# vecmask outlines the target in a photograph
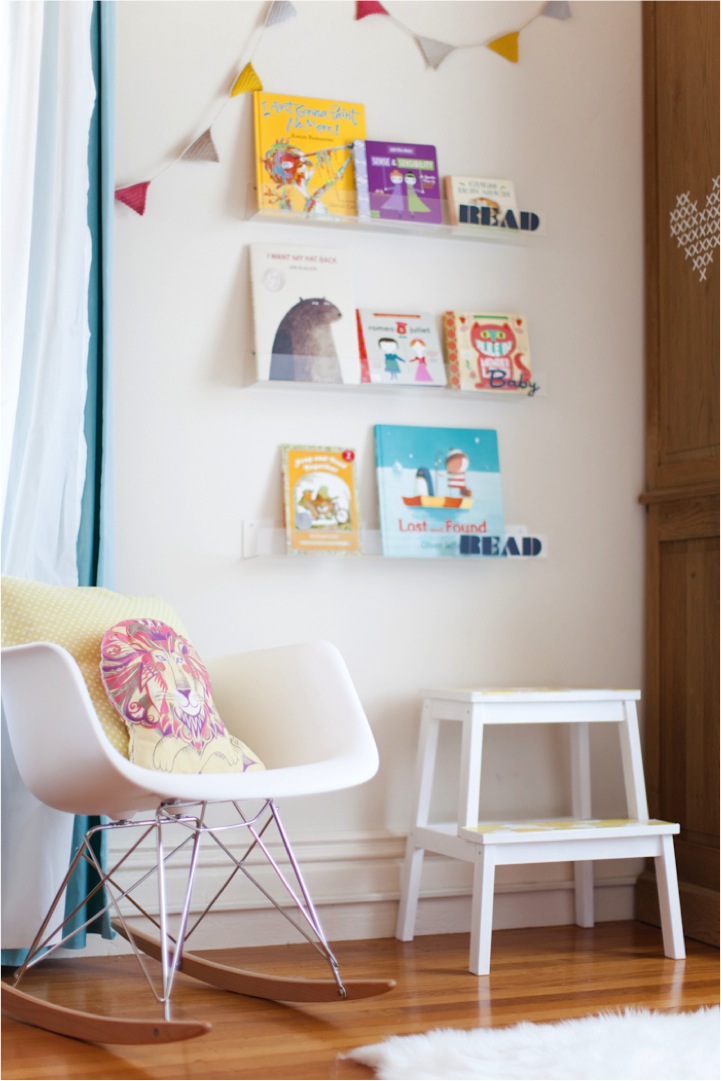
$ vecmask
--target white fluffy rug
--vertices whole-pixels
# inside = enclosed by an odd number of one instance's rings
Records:
[[[355,1049],[345,1056],[374,1068],[377,1077],[389,1081],[455,1081],[460,1078],[475,1081],[614,1081],[697,1081],[718,1081],[720,1072],[719,1053],[719,1007],[713,1007],[680,1014],[633,1010],[544,1024],[524,1022],[511,1027],[467,1030],[440,1029],[420,1035],[390,1037],[382,1043]]]

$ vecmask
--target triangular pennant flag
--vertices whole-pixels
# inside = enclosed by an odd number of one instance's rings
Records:
[[[539,15],[550,17],[561,20],[567,19],[571,17],[571,13],[569,3],[565,0],[549,0],[544,5]]]
[[[181,154],[181,159],[196,161],[202,161],[219,162],[217,151],[212,138],[210,129],[208,129],[189,147]]]
[[[292,3],[288,0],[273,0],[270,6],[265,22],[266,28],[280,23],[297,15],[297,11]]]
[[[251,63],[249,61],[238,76],[231,91],[231,98],[243,93],[253,91],[263,91],[263,86]]]
[[[437,69],[448,54],[454,50],[456,46],[447,44],[433,39],[416,36],[416,40],[420,47],[428,64]]]
[[[518,63],[519,55],[519,32],[516,31],[489,42],[487,47],[511,62]]]
[[[385,8],[378,0],[359,0],[356,4],[356,21],[373,14],[390,15]]]
[[[115,199],[125,204],[138,214],[142,216],[145,211],[147,192],[151,181],[146,181],[115,190]]]

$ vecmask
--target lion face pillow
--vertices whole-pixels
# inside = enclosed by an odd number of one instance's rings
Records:
[[[184,773],[242,772],[264,768],[257,756],[237,738],[229,733],[214,707],[209,677],[205,666],[191,643],[165,623],[151,619],[127,619],[114,625],[103,636],[101,648],[101,676],[108,696],[128,728],[130,736],[130,761],[145,768]]]

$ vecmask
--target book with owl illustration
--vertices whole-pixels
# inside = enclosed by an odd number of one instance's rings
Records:
[[[357,384],[361,382],[361,376],[354,292],[348,253],[342,249],[252,243],[250,247],[251,273],[257,370],[257,381],[272,380],[294,382]]]
[[[504,537],[505,529],[497,435],[496,430],[392,425],[375,425],[376,467],[383,555],[394,557],[447,558],[482,554],[482,539]]]
[[[282,449],[282,461],[287,544],[289,553],[329,552],[334,553],[359,553],[361,549],[355,452],[350,448],[284,445]]]
[[[352,143],[355,139],[365,139],[365,116],[363,104],[258,91],[253,94],[257,194],[259,210],[299,214],[315,217],[332,215],[354,217],[357,212]]]
[[[362,381],[390,385],[413,385],[423,387],[446,386],[447,378],[442,349],[434,315],[430,313],[397,313],[360,308],[358,312],[360,353],[366,364]]]
[[[397,142],[383,142],[359,138],[353,144],[359,217],[367,220],[380,219],[440,223],[442,219],[442,201],[436,149],[434,145]]]
[[[461,176],[446,176],[443,183],[448,207],[449,221],[453,224],[473,224],[499,228],[509,210],[515,218],[519,217],[513,181]]]
[[[449,311],[444,313],[444,332],[449,385],[453,389],[465,391],[491,391],[501,393],[520,393],[532,396],[539,388],[533,380],[526,318],[517,314]]]

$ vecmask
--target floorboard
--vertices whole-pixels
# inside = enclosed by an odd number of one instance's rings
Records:
[[[389,1035],[421,1032],[438,1027],[465,1028],[508,1025],[523,1020],[542,1022],[631,1006],[667,1010],[691,1009],[719,1002],[719,954],[716,949],[689,940],[685,963],[663,957],[660,930],[637,922],[605,923],[590,930],[567,926],[494,932],[491,976],[476,978],[467,972],[468,934],[422,936],[408,944],[389,939],[340,943],[333,947],[346,978],[388,977],[398,981],[394,991],[375,999],[291,1007],[216,991],[182,975],[177,979],[174,1016],[212,1021],[210,1034],[181,1043],[144,1047],[97,1046],[43,1032],[2,1016],[2,1078],[7,1079],[187,1079],[347,1079],[372,1077],[370,1070],[342,1058],[343,1052]],[[22,989],[66,1006],[127,1016],[162,1016],[131,956],[48,961],[27,976]],[[303,945],[212,952],[212,959],[282,975],[325,976],[324,963],[310,947]]]

